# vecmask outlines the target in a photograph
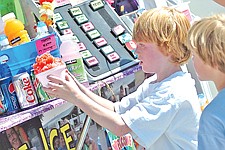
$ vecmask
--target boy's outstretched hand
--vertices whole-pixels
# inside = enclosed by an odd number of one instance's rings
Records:
[[[44,87],[43,86],[43,90],[47,92],[50,96],[60,98],[68,101],[72,103],[75,103],[76,100],[80,98],[78,97],[83,94],[83,93],[78,86],[78,82],[67,70],[64,79],[51,75],[50,74],[47,78],[51,81],[48,82],[48,88]]]

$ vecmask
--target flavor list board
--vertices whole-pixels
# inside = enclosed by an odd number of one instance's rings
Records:
[[[136,46],[132,39],[131,31],[129,29],[111,7],[109,4],[101,0],[96,0],[92,1],[86,1],[80,4],[73,6],[69,4],[55,8],[55,17],[57,30],[60,35],[68,34],[72,34],[74,38],[78,44],[79,50],[82,55],[88,77],[90,83],[99,80],[101,80],[114,74],[122,71],[130,67],[138,64],[138,61],[134,52]]]

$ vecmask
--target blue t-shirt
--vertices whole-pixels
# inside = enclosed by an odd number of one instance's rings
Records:
[[[200,121],[198,137],[198,149],[201,150],[225,150],[225,89],[222,89],[214,99],[204,110],[201,116]]]

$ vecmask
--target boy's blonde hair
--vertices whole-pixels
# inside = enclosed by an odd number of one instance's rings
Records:
[[[225,73],[225,14],[219,14],[204,18],[194,23],[189,32],[188,37],[188,41],[187,45],[189,49],[198,55],[203,61],[204,62],[212,67],[217,68],[222,72]]]
[[[182,13],[178,12],[176,9],[167,7],[164,7],[160,8],[154,8],[145,12],[139,17],[135,23],[133,30],[133,37],[134,41],[139,42],[151,43],[155,43],[159,46],[164,48],[162,52],[166,56],[170,55],[171,57],[171,61],[174,63],[182,65],[183,64],[187,62],[191,55],[191,52],[187,49],[186,45],[187,33],[190,27],[190,23],[186,16]]]

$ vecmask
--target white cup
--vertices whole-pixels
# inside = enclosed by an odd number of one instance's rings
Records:
[[[36,76],[39,81],[42,85],[44,87],[48,87],[48,85],[49,79],[48,81],[47,76],[52,75],[62,78],[66,77],[65,76],[66,70],[66,65],[61,65],[56,67],[55,67],[45,71],[37,74]]]

